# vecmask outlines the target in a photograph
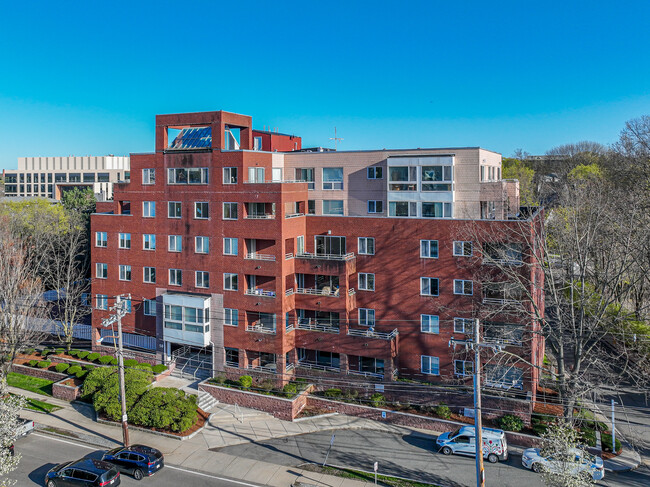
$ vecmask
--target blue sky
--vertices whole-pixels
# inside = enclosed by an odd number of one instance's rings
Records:
[[[15,168],[18,156],[126,154],[153,151],[155,114],[222,109],[252,115],[255,127],[271,126],[303,137],[303,146],[330,146],[335,125],[343,140],[340,150],[421,147],[480,146],[509,155],[518,148],[537,154],[561,144],[583,140],[614,143],[626,120],[650,113],[650,28],[650,2],[552,1],[542,2],[416,1],[392,2],[310,2],[116,1],[106,2],[5,2],[0,23],[0,168]]]

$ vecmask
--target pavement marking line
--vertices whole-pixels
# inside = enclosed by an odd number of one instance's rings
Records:
[[[93,450],[97,450],[98,448],[99,447],[94,447],[88,446],[84,444],[78,443],[76,443],[58,438],[54,436],[39,434],[35,432],[32,435],[57,441],[75,446],[77,446],[88,449]]]
[[[250,487],[260,487],[260,484],[254,484],[232,479],[226,478],[191,470],[185,468],[169,465],[165,465],[165,468],[168,468],[196,475],[210,478]]]

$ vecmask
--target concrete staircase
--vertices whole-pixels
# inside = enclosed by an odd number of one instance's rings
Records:
[[[206,412],[207,412],[220,402],[210,394],[203,391],[198,391],[198,402],[197,404],[199,408]]]

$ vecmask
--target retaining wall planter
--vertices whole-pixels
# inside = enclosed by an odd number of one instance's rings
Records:
[[[11,366],[11,371],[14,372],[39,378],[50,380],[56,382],[60,381],[69,377],[68,374],[55,372],[50,370],[27,366],[14,363]]]
[[[64,383],[74,379],[74,376],[70,376],[58,382],[54,383],[52,387],[53,397],[71,402],[79,398],[82,385],[69,385]]]
[[[159,363],[156,354],[153,354],[145,352],[141,352],[128,349],[124,349],[124,356],[126,359],[131,358],[138,360],[140,362],[146,362],[155,365]],[[100,346],[93,344],[92,352],[94,352],[113,355],[115,353],[115,349],[112,347],[108,347]]]
[[[200,416],[203,417],[203,424],[186,435],[180,434],[167,433],[163,431],[159,431],[154,429],[137,426],[129,424],[127,429],[132,430],[140,431],[174,439],[181,441],[190,439],[192,438],[201,432],[209,421],[211,414],[208,414],[199,409],[198,411]],[[95,419],[98,423],[121,428],[122,424],[120,423],[101,418],[95,411]]]

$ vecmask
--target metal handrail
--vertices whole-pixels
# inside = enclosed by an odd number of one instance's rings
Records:
[[[296,365],[293,363],[287,363],[285,367],[285,371],[290,371],[294,369]]]
[[[308,259],[335,260],[340,261],[347,261],[353,259],[356,255],[352,252],[345,254],[325,254],[303,253],[295,254],[295,258]]]
[[[285,290],[285,296],[289,296],[294,294],[294,289],[292,288]]]
[[[348,296],[352,296],[356,294],[356,292],[354,288],[350,288],[348,291]]]
[[[326,296],[339,297],[339,289],[337,288],[332,291],[327,287],[319,289],[315,288],[296,288],[296,294],[304,294],[313,295]]]
[[[285,219],[293,218],[303,216],[306,214],[302,213],[291,213],[289,214],[285,214]]]
[[[263,324],[247,324],[246,328],[246,332],[247,331],[270,334],[276,334],[276,330],[274,327],[273,329],[265,327]]]
[[[484,303],[482,304],[494,304],[498,305],[513,304],[519,304],[520,302],[519,300],[511,299],[488,298],[483,298],[482,302]]]
[[[251,253],[246,253],[244,258],[248,260],[256,260],[271,261],[275,261],[276,257],[274,255],[266,254],[253,253],[255,252]]]
[[[299,361],[295,366],[301,368],[306,368],[314,370],[318,370],[335,372],[339,372],[342,370],[338,367],[334,367],[317,364],[306,360],[302,360],[304,361]]]
[[[294,258],[294,254],[292,253],[286,253],[285,256],[285,260],[289,260]]]
[[[337,334],[341,332],[338,326],[320,324],[318,323],[313,323],[312,325],[311,320],[307,323],[301,322],[303,323],[299,322],[296,329],[325,332],[328,333],[333,333]]]
[[[261,289],[246,289],[244,294],[247,295],[252,295],[265,297],[274,298],[276,297],[275,291],[269,291]]]
[[[367,372],[351,370],[346,371],[350,375],[358,375],[366,377],[371,377],[383,379],[384,378],[384,374],[375,373],[371,372]]]
[[[255,366],[247,365],[246,369],[260,372],[269,373],[276,373],[277,369],[277,363],[276,365],[275,363],[276,367],[262,366]]]
[[[272,214],[254,215],[250,215],[250,214],[245,216],[244,219],[275,219],[275,214],[270,213]]]
[[[357,336],[369,338],[373,338],[387,340],[391,340],[397,337],[399,333],[397,329],[395,329],[389,333],[381,332],[377,332],[373,330],[369,329],[355,329],[349,328],[346,335],[353,336]]]

